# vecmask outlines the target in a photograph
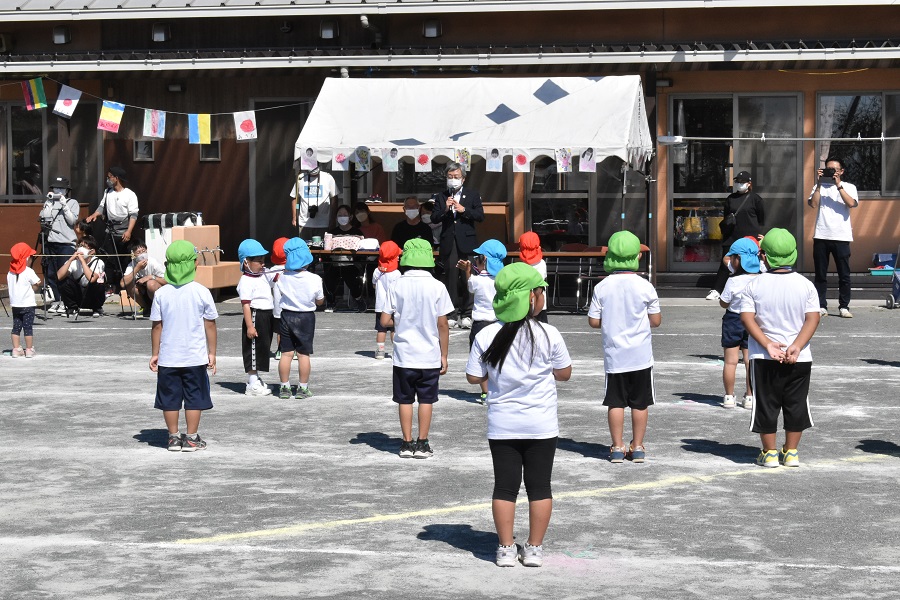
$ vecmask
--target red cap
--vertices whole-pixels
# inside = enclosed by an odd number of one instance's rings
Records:
[[[284,246],[288,239],[289,238],[283,237],[278,239],[274,242],[271,254],[271,260],[274,265],[286,265],[286,256],[284,250]]]
[[[36,251],[27,244],[23,242],[19,242],[12,247],[10,252],[11,256],[10,268],[10,272],[14,274],[21,274],[25,269],[27,265],[26,262],[29,257],[36,254]]]
[[[397,270],[399,265],[399,258],[402,252],[397,244],[389,240],[380,245],[379,252],[378,267],[381,272],[391,272]]]
[[[537,233],[531,232],[526,232],[519,238],[520,254],[521,260],[527,264],[532,265],[536,264],[541,261],[543,257],[540,239]]]

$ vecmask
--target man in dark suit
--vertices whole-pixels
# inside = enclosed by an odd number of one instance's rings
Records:
[[[457,263],[461,260],[469,260],[471,254],[477,246],[475,223],[484,221],[484,212],[479,191],[464,187],[465,172],[459,163],[452,162],[447,165],[447,190],[433,195],[434,207],[431,218],[433,223],[442,223],[439,260],[444,267],[443,280],[456,310],[455,318],[451,314],[450,327],[458,325],[462,328],[471,328],[473,299],[468,290],[465,271],[457,268]]]

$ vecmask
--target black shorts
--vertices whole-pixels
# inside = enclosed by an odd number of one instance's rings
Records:
[[[748,343],[749,335],[740,318],[740,314],[726,311],[722,318],[721,341],[722,348],[734,348],[738,347],[742,349],[748,348]]]
[[[438,385],[440,374],[440,368],[419,369],[393,366],[393,402],[400,404],[413,404],[417,399],[420,404],[432,404],[438,401]]]
[[[603,405],[612,408],[630,408],[636,410],[643,410],[654,404],[655,396],[653,381],[652,366],[642,370],[617,373],[606,373],[606,387]]]
[[[280,352],[295,352],[305,355],[313,355],[313,344],[315,329],[316,316],[314,311],[306,312],[283,310],[281,314],[280,342],[279,347]]]
[[[157,389],[154,407],[165,411],[179,411],[182,407],[186,410],[207,410],[213,408],[210,393],[210,384],[206,365],[186,367],[171,367],[159,366],[157,376]]]
[[[552,470],[557,443],[557,437],[542,439],[489,440],[495,478],[495,482],[492,499],[515,502],[524,476],[524,482],[529,501],[538,501],[552,498],[551,483]]]
[[[382,312],[375,312],[375,330],[378,332],[393,332],[395,327],[383,327],[381,324],[381,318]]]
[[[754,398],[751,420],[751,431],[763,434],[776,433],[779,413],[783,413],[784,430],[794,432],[803,431],[813,426],[808,399],[812,362],[800,362],[793,364],[785,364],[774,360],[754,359],[751,362],[751,379]]]
[[[496,321],[473,321],[472,325],[470,329],[469,338],[469,344],[470,348],[474,344],[474,340],[477,334],[483,329]]]
[[[251,309],[252,322],[257,331],[258,337],[252,339],[247,337],[247,328],[246,323],[242,318],[242,353],[245,372],[256,371],[268,372],[270,367],[270,352],[274,318],[272,309]]]

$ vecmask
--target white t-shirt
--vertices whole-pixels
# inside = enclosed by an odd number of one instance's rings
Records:
[[[395,331],[393,346],[393,365],[406,368],[441,368],[440,342],[437,324],[438,317],[447,315],[455,310],[445,286],[428,272],[419,270],[409,270],[394,283],[389,292],[384,312],[393,314]]]
[[[285,269],[274,285],[279,289],[281,310],[286,310],[298,312],[313,312],[317,309],[316,300],[324,299],[323,282],[319,275],[303,270],[298,271]]]
[[[239,280],[236,290],[242,303],[249,300],[251,309],[266,310],[274,310],[274,304],[272,287],[268,278],[264,275],[255,277],[243,274]]]
[[[98,209],[99,214],[107,216],[114,223],[123,223],[114,229],[118,230],[127,229],[127,221],[131,218],[137,218],[139,210],[137,195],[130,188],[125,188],[121,191],[109,190],[101,199]]]
[[[334,178],[328,173],[320,171],[319,175],[310,182],[306,181],[307,173],[302,173],[299,178],[299,186],[300,198],[297,210],[297,223],[299,227],[327,228],[329,223],[331,198],[338,196]],[[308,210],[309,206],[318,206],[318,212],[314,219],[308,219]],[[292,185],[289,193],[291,198],[296,198],[297,188]]]
[[[401,277],[401,273],[397,270],[387,272],[383,272],[376,268],[373,274],[373,282],[375,289],[375,312],[385,312],[387,304],[389,291],[395,282]]]
[[[210,290],[195,281],[178,286],[169,284],[161,287],[154,296],[151,308],[150,320],[163,322],[160,342],[159,365],[167,367],[188,367],[208,364],[208,349],[204,321],[218,319],[218,314]]]
[[[546,281],[547,278],[547,268],[545,260],[541,259],[540,261],[532,265]]]
[[[789,346],[799,333],[805,321],[806,313],[819,313],[819,298],[814,285],[802,275],[796,272],[780,273],[769,272],[754,278],[744,291],[741,307],[741,312],[755,313],[755,319],[765,335],[772,341]],[[751,336],[749,342],[750,359],[771,359],[766,350]],[[811,362],[813,357],[808,343],[800,352],[797,362]]]
[[[529,325],[534,336],[534,357],[525,327],[520,329],[512,345],[500,372],[481,361],[481,357],[503,325],[498,322],[487,326],[475,336],[466,367],[466,373],[478,377],[488,376],[488,439],[544,439],[558,436],[557,403],[556,383],[553,377],[553,369],[562,369],[572,365],[563,337],[555,327],[528,320]]]
[[[817,215],[814,237],[816,239],[843,241],[853,241],[853,237],[850,214],[851,208],[845,204],[836,185],[820,185],[820,200]],[[843,189],[854,199],[859,202],[858,190],[854,184],[842,182]],[[810,199],[815,192],[815,186],[809,195]]]
[[[497,319],[493,309],[492,303],[496,294],[496,289],[494,283],[494,278],[490,276],[488,272],[485,271],[480,274],[469,277],[467,284],[469,290],[473,295],[473,302],[472,319],[475,321],[496,321]]]
[[[602,320],[601,325],[606,373],[616,373],[642,370],[653,366],[653,358],[649,315],[660,313],[659,299],[656,290],[648,281],[633,273],[616,273],[603,280],[595,286],[592,299],[588,313],[588,317]]]
[[[87,287],[90,282],[84,275],[84,271],[80,262],[76,257],[69,265],[67,271],[70,277],[78,281],[82,287]],[[95,256],[86,259],[89,268],[94,272],[99,274],[98,278],[95,283],[105,283],[105,262]]]
[[[729,304],[727,311],[740,314],[741,310],[742,295],[746,287],[758,275],[745,273],[738,275],[733,275],[729,277],[723,290],[720,296],[720,300]]]
[[[265,276],[271,288],[273,299],[273,318],[281,318],[281,293],[280,288],[276,285],[277,281],[282,275],[285,269],[285,265],[274,265],[265,271]]]
[[[152,257],[148,256],[147,259],[147,265],[142,269],[135,272],[134,277],[135,280],[142,278],[148,275],[152,275],[154,277],[165,277],[165,268],[159,261]],[[139,261],[138,259],[132,259],[126,268],[124,275],[128,275],[134,272],[135,267]]]
[[[33,269],[26,267],[23,272],[17,275],[9,271],[7,278],[9,303],[11,307],[18,308],[32,307],[36,306],[36,302],[34,290],[32,286],[40,282],[40,280]]]

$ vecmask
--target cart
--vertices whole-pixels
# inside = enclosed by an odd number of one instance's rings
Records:
[[[892,282],[891,291],[886,300],[886,307],[892,309],[896,307],[900,307],[900,270],[897,269],[900,268],[900,247],[898,247],[898,253],[896,261],[895,259],[894,269],[892,275]]]

